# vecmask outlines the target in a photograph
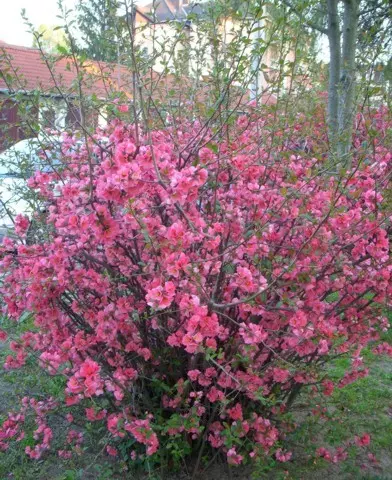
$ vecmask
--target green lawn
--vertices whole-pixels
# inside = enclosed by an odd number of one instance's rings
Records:
[[[369,376],[344,387],[335,390],[332,396],[324,401],[321,406],[326,408],[327,421],[315,416],[309,410],[306,399],[300,398],[293,414],[302,421],[300,427],[290,440],[297,458],[288,464],[289,478],[296,479],[325,479],[386,480],[392,479],[392,359],[374,355],[369,347],[363,352],[364,362],[370,369]],[[314,460],[313,452],[315,446],[329,446],[333,449],[343,445],[355,435],[371,434],[371,443],[368,449],[348,448],[349,455],[347,460],[337,465],[332,465],[322,459]],[[333,377],[341,378],[350,361],[346,357],[335,361],[330,372]],[[367,453],[373,453],[377,459],[377,463],[370,462]],[[384,335],[383,341],[392,341],[392,333]]]

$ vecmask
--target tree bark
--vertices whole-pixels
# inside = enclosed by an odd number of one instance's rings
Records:
[[[331,157],[333,161],[336,161],[338,138],[339,125],[338,121],[339,99],[339,84],[341,65],[341,49],[340,32],[338,12],[338,0],[327,0],[328,14],[328,36],[330,55],[329,77],[328,100],[327,114],[329,139]]]
[[[341,67],[339,86],[338,125],[339,138],[338,139],[338,153],[341,164],[346,168],[350,168],[351,164],[351,155],[350,155],[352,139],[353,123],[355,112],[354,98],[355,94],[355,55],[357,39],[359,0],[345,0],[344,5],[343,28],[343,43]]]
[[[326,29],[308,22],[303,23],[328,36],[330,56],[327,117],[327,121],[329,144],[329,157],[332,165],[349,169],[351,165],[351,149],[353,125],[355,110],[355,57],[358,32],[359,10],[360,0],[326,0],[327,9],[328,25]],[[284,4],[290,6],[291,10],[301,18],[301,13],[287,0],[282,0]],[[343,19],[341,32],[341,20],[338,6],[343,3]]]

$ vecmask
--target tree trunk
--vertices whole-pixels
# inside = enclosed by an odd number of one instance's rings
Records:
[[[339,136],[338,141],[338,150],[339,162],[346,168],[351,168],[351,150],[353,123],[355,112],[354,98],[355,92],[355,54],[357,38],[358,16],[359,0],[344,0],[344,6],[343,29],[343,43],[341,69],[339,84],[338,127]]]
[[[338,0],[327,0],[328,14],[328,35],[330,55],[329,78],[328,100],[327,117],[331,160],[335,163],[338,150],[337,146],[339,139],[338,131],[339,131],[338,115],[339,105],[339,90],[338,92],[341,64],[341,50],[340,33],[338,11]]]
[[[351,167],[351,151],[353,120],[355,109],[354,101],[355,87],[355,54],[357,38],[359,0],[343,0],[344,7],[343,20],[343,31],[340,32],[339,24],[338,5],[340,0],[327,0],[328,12],[328,34],[330,53],[328,111],[328,122],[330,153],[330,158],[333,164],[347,169]]]

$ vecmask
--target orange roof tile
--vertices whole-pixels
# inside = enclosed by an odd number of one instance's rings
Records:
[[[12,45],[0,41],[0,89],[6,89],[26,91],[39,90],[45,93],[59,95],[58,87],[63,94],[78,94],[77,80],[78,72],[74,63],[69,58],[50,56],[44,57],[38,49]],[[83,90],[86,95],[94,93],[99,96],[106,97],[112,91],[130,91],[130,74],[124,66],[88,60],[78,67],[83,74]],[[12,79],[10,86],[5,74]]]
[[[38,90],[45,94],[62,96],[67,95],[79,95],[77,82],[78,72],[74,62],[64,57],[49,56],[45,58],[38,49],[12,45],[0,41],[0,89],[9,89],[13,91],[29,91]],[[84,95],[94,94],[102,98],[107,98],[112,92],[122,92],[132,99],[132,73],[123,65],[87,60],[79,67],[83,72],[82,91]],[[179,77],[172,74],[160,74],[156,72],[152,72],[141,79],[142,83],[142,90],[145,98],[151,98],[160,103],[165,103],[171,99],[181,102],[188,100],[187,93],[191,91],[193,80],[187,77]],[[199,86],[196,93],[196,101],[206,103],[210,93],[210,86],[207,77]],[[277,99],[266,93],[262,99],[262,103],[268,104],[275,103]],[[241,106],[248,102],[250,92],[246,92],[240,102]],[[10,85],[8,81],[8,74],[12,80]]]

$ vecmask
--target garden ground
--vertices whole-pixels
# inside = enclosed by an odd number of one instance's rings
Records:
[[[266,465],[252,476],[244,470],[234,469],[229,473],[224,467],[217,464],[205,471],[200,478],[219,480],[234,479],[239,480],[263,478],[277,480],[285,478],[296,480],[392,480],[392,359],[376,356],[368,348],[364,353],[364,360],[371,370],[369,376],[334,392],[326,404],[320,406],[329,417],[328,423],[311,411],[307,399],[302,395],[293,410],[294,419],[300,426],[288,440],[293,452],[293,460],[287,463]],[[135,478],[134,474],[122,471],[119,462],[115,463],[104,453],[105,445],[104,433],[92,429],[85,434],[85,452],[81,456],[67,461],[58,458],[54,453],[45,455],[40,461],[31,460],[23,453],[24,447],[34,442],[32,436],[27,435],[20,445],[0,454],[0,480],[85,480],[128,479]],[[41,397],[62,395],[64,384],[63,379],[46,375],[31,358],[26,369],[11,371],[0,370],[0,416],[17,406],[19,399],[26,395]],[[349,448],[347,461],[335,465],[314,457],[315,446],[328,446],[332,448],[344,445],[345,441],[366,432],[372,436],[369,449],[365,451]],[[31,328],[31,318],[16,325],[2,319],[2,327],[13,332]],[[333,375],[339,378],[346,369],[348,360],[341,358],[333,363]],[[52,428],[59,430],[65,429],[67,422],[61,414],[54,416]],[[0,351],[0,359],[3,363],[5,356],[9,354],[8,347],[4,344]],[[185,474],[173,474],[169,480],[184,480],[189,477]],[[154,480],[162,479],[161,474],[152,472],[144,478]],[[374,453],[376,461],[369,460],[368,453]],[[386,340],[391,340],[391,334]]]

